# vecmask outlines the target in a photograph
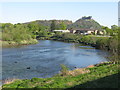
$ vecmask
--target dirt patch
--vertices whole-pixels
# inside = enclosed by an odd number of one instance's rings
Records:
[[[95,65],[90,65],[86,68],[91,68],[95,67]]]
[[[70,86],[74,85],[74,82],[68,82],[67,85]]]
[[[11,79],[6,79],[1,82],[4,84],[9,84],[17,80],[18,80],[20,79],[13,78]]]
[[[78,68],[72,71],[68,71],[68,75],[76,76],[77,75],[88,73],[91,71],[84,68]]]

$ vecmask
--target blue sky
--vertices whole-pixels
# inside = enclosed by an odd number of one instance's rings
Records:
[[[111,27],[110,26],[115,24],[116,26],[118,23],[118,3],[116,2],[4,2],[2,3],[1,4],[1,17],[2,17],[0,22],[5,23],[20,23],[32,21],[37,20],[46,20],[57,19],[62,20],[66,19],[68,20],[72,20],[73,22],[77,20],[83,16],[92,16],[93,18],[94,19],[102,25]]]

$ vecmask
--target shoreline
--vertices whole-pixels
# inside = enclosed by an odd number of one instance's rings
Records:
[[[77,68],[73,70],[69,70],[65,72],[67,73],[63,73],[61,72],[52,76],[53,77],[45,78],[38,78],[34,77],[30,79],[13,79],[5,80],[7,81],[3,84],[2,85],[3,88],[9,88],[7,87],[11,88],[13,88],[11,87],[15,84],[16,85],[15,83],[22,84],[22,81],[24,84],[26,80],[27,81],[29,82],[25,84],[30,84],[28,83],[33,81],[31,80],[36,80],[35,84],[36,83],[40,80],[43,80],[43,84],[44,83],[46,83],[46,81],[44,82],[44,80],[47,80],[47,82],[50,82],[48,81],[49,79],[52,80],[56,78],[58,79],[62,79],[62,78],[64,79],[69,77],[73,77],[74,79],[74,77],[83,76],[85,79],[86,74],[87,75],[92,77],[92,75],[96,75],[94,73],[94,69],[95,69],[97,74],[97,72],[99,73],[103,74],[102,78],[103,77],[105,76],[103,75],[106,74],[106,71],[105,69],[107,69],[108,69],[108,73],[107,71],[108,75],[110,74],[111,76],[112,74],[111,70],[114,68],[111,67],[118,67],[119,64],[116,62],[108,61],[108,62],[106,61],[104,62],[102,62],[98,64],[92,65],[90,65],[84,68]],[[120,71],[115,70],[115,73],[114,70],[113,69],[113,75],[114,74],[120,73],[118,72]],[[103,72],[105,73],[101,73],[101,70],[102,70],[102,72],[105,70],[105,72]],[[38,88],[43,88],[39,86]],[[50,88],[48,87],[44,86],[46,87],[44,88]],[[99,68],[104,68],[104,69],[101,69]],[[26,86],[23,87],[26,88]],[[93,71],[91,71],[92,69]],[[17,88],[19,88],[18,86]],[[29,88],[31,88],[30,86]],[[89,79],[88,80],[89,82]],[[47,83],[48,84],[50,83]]]
[[[112,61],[103,61],[105,62],[101,62],[96,64],[92,64],[85,67],[79,68],[75,67],[75,69],[71,70],[67,70],[69,71],[73,71],[77,69],[83,69],[92,68],[104,65],[114,64],[118,64],[118,62]],[[54,74],[53,76],[47,77],[45,78],[51,78],[59,74],[60,74],[60,70],[59,73]],[[7,80],[11,80],[15,78],[11,78],[7,79]],[[2,82],[6,80],[6,79],[5,79],[3,80],[2,81]],[[46,79],[42,77],[40,77],[43,79]],[[21,80],[25,80],[23,79],[18,79]],[[26,78],[25,77],[25,79],[26,79]],[[32,79],[32,78],[31,77],[31,79]],[[4,85],[4,84],[3,83],[3,85]]]

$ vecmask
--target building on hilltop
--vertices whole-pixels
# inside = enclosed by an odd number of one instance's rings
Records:
[[[92,16],[88,16],[88,17],[85,16],[81,18],[84,20],[88,19],[92,19]]]

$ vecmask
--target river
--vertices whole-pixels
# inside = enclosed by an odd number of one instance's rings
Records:
[[[99,50],[89,46],[85,46],[75,43],[67,43],[58,41],[46,40],[39,40],[39,43],[37,44],[32,45],[16,46],[18,47],[4,48],[2,50],[2,79],[16,78],[23,79],[30,79],[34,77],[43,78],[50,77],[57,73],[59,73],[60,69],[60,64],[64,64],[68,66],[71,70],[74,69],[76,68],[74,67],[80,68],[85,67],[92,64],[96,64],[108,60],[104,57],[108,54],[106,52]]]

